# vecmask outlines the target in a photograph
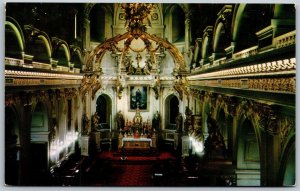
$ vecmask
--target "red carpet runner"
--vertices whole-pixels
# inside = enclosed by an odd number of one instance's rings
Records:
[[[151,180],[151,169],[152,165],[142,164],[144,165],[129,164],[131,165],[123,164],[115,164],[117,165],[113,165],[114,171],[112,175],[113,179],[111,183],[110,181],[107,186],[150,186],[152,185]]]
[[[91,180],[90,185],[99,186],[123,186],[121,187],[130,186],[153,186],[153,182],[152,178],[153,172],[153,167],[155,163],[159,160],[175,160],[175,157],[171,153],[165,152],[160,153],[158,156],[127,156],[126,160],[121,160],[121,156],[117,155],[114,155],[114,153],[106,151],[100,152],[97,158],[101,160],[105,160],[110,162],[111,167],[104,172],[98,172],[96,171],[93,177],[94,180]],[[99,176],[105,176],[105,180],[104,182],[100,180],[102,178],[96,178]]]

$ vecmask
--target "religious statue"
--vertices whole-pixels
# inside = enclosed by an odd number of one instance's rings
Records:
[[[208,116],[207,123],[208,131],[209,135],[205,141],[204,143],[205,149],[205,157],[211,158],[218,157],[219,154],[225,158],[227,158],[227,151],[223,136],[220,131],[220,129],[217,123],[217,121],[210,116]]]
[[[181,113],[180,112],[176,118],[176,132],[178,133],[182,133],[183,118]]]
[[[158,75],[157,77],[156,75],[155,80],[153,87],[152,87],[155,93],[155,98],[158,99],[160,92],[160,79]]]
[[[139,108],[137,108],[136,113],[133,119],[133,122],[135,126],[141,126],[142,122],[142,116],[140,114]]]
[[[192,131],[193,128],[192,123],[192,115],[193,113],[191,109],[190,110],[188,106],[186,106],[185,115],[186,117],[184,125],[184,130],[185,132]]]
[[[156,131],[160,129],[160,115],[158,111],[157,110],[153,117],[152,122],[152,128],[156,130]]]
[[[97,129],[99,125],[100,118],[97,112],[97,110],[92,117],[92,126],[93,130],[97,130]]]
[[[117,127],[119,130],[123,130],[125,123],[124,117],[123,116],[122,111],[119,111],[117,114]]]
[[[83,126],[82,131],[82,135],[87,135],[88,133],[89,123],[89,119],[87,114],[85,113],[84,112],[82,119],[82,128]]]

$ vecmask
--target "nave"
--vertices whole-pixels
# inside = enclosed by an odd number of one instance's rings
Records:
[[[296,12],[294,4],[238,4],[140,3],[7,3],[5,23],[5,119],[4,137],[5,141],[5,185],[12,186],[117,186],[260,186],[267,187],[294,186],[296,182],[296,93]]]
[[[52,175],[48,183],[53,182],[48,186],[89,186],[98,187],[96,186],[113,187],[123,186],[130,187],[146,187],[150,186],[161,187],[169,187],[206,186],[235,186],[233,166],[228,160],[202,161],[197,160],[195,155],[183,159],[174,151],[170,152],[170,145],[165,145],[160,150],[120,152],[107,150],[96,152],[89,157],[80,157],[80,155],[76,155],[59,169],[56,169],[56,173]],[[232,176],[227,174],[231,172]]]

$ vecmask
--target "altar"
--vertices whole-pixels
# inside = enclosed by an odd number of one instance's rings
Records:
[[[122,148],[127,149],[150,149],[152,146],[152,139],[150,138],[122,138]]]
[[[155,129],[153,129],[151,124],[150,123],[149,119],[145,121],[144,122],[139,109],[138,107],[137,107],[135,115],[132,120],[132,122],[127,120],[125,121],[122,113],[120,112],[119,112],[117,117],[118,121],[117,122],[117,126],[119,130],[118,143],[118,148],[119,150],[123,149],[128,150],[145,150],[158,147],[157,146],[157,133]]]

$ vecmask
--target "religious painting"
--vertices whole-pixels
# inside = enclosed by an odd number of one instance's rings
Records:
[[[129,109],[131,110],[135,110],[138,108],[142,111],[144,110],[148,110],[148,97],[149,99],[148,92],[148,86],[130,86],[129,88],[130,92]]]

